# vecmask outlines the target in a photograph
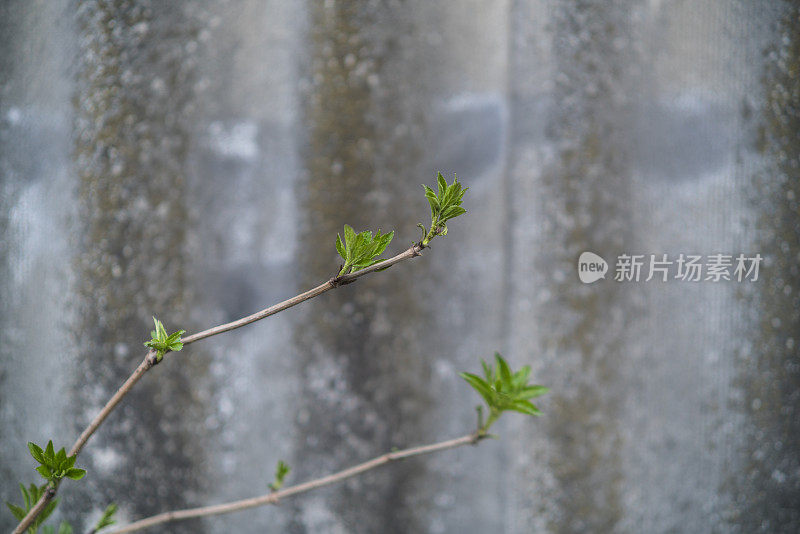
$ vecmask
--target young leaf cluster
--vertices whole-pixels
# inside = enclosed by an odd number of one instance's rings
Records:
[[[467,212],[461,205],[464,194],[469,188],[462,188],[455,175],[453,183],[448,185],[442,174],[438,172],[437,179],[437,192],[426,185],[422,185],[431,209],[431,226],[429,231],[421,223],[417,224],[423,231],[422,245],[427,246],[431,239],[438,235],[447,235],[447,221]]]
[[[144,343],[145,346],[156,350],[156,361],[160,362],[166,352],[179,351],[183,348],[183,344],[180,337],[185,333],[185,330],[180,330],[172,334],[168,335],[162,323],[154,317],[155,330],[151,332],[151,340]]]
[[[40,464],[36,469],[40,475],[54,485],[60,480],[65,477],[75,480],[79,480],[85,476],[86,470],[74,467],[77,455],[67,456],[65,449],[63,447],[56,453],[51,439],[44,450],[33,442],[28,443],[29,450],[33,458]]]
[[[14,505],[9,502],[5,502],[7,506],[18,521],[21,521],[36,504],[42,496],[47,491],[48,483],[38,487],[33,482],[27,490],[24,485],[20,483],[19,485],[23,498],[24,508],[19,506]],[[48,503],[44,509],[34,521],[27,531],[31,534],[36,534],[40,525],[50,516],[55,509],[59,499],[54,499]]]
[[[340,276],[368,267],[384,260],[376,258],[382,254],[392,240],[394,235],[393,231],[387,234],[381,234],[380,228],[374,236],[370,230],[356,233],[352,227],[344,224],[344,242],[337,233],[336,248],[344,263],[339,273]]]
[[[269,488],[273,491],[277,491],[280,490],[284,483],[285,478],[291,470],[290,466],[281,460],[279,460],[276,467],[275,477],[273,482],[269,484]]]
[[[483,378],[475,374],[465,372],[459,373],[485,401],[489,409],[489,416],[485,424],[480,420],[479,425],[479,431],[486,432],[491,424],[505,411],[514,411],[529,415],[540,415],[538,408],[530,402],[530,399],[538,397],[546,393],[549,389],[543,386],[528,384],[531,368],[526,365],[516,372],[512,372],[507,363],[499,353],[495,353],[495,367],[491,366],[482,360],[482,365],[484,374]]]

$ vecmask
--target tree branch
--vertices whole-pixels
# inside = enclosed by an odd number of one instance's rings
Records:
[[[348,284],[369,273],[389,267],[401,261],[418,256],[423,248],[420,244],[416,244],[403,252],[387,260],[355,272],[332,278],[326,282],[310,290],[246,317],[199,332],[188,336],[182,337],[181,341],[186,345],[205,338],[235,329],[265,318],[287,309],[337,287]]]
[[[384,269],[402,261],[421,255],[421,250],[427,247],[418,243],[401,253],[387,260],[355,272],[332,278],[326,282],[310,290],[253,314],[229,323],[216,326],[192,335],[183,337],[182,341],[184,345],[239,328],[278,313],[337,287],[348,284],[369,273]],[[89,439],[123,398],[146,372],[158,363],[155,351],[150,350],[144,359],[81,434],[71,449],[69,455],[78,455]],[[12,534],[22,534],[33,522],[55,496],[57,491],[57,486],[47,491],[16,527]]]
[[[157,363],[155,359],[156,351],[150,350],[138,367],[134,371],[84,430],[70,450],[68,456],[78,455],[88,440],[123,398],[133,387],[145,373]]]
[[[477,431],[471,434],[458,438],[427,445],[415,447],[387,453],[357,465],[329,475],[277,491],[262,495],[222,504],[166,512],[140,520],[110,532],[110,534],[121,534],[140,530],[160,524],[179,520],[225,514],[270,504],[277,504],[281,499],[309,491],[345,480],[388,463],[419,455],[428,454],[467,445],[474,445],[488,436]]]
[[[78,454],[91,436],[104,421],[112,411],[145,373],[156,363],[154,349],[147,353],[145,358],[84,430],[70,450],[69,456]],[[33,522],[55,496],[57,492],[57,487],[50,487],[22,520],[13,532],[17,534],[22,534]]]

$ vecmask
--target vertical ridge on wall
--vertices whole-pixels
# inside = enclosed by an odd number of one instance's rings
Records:
[[[144,356],[142,344],[152,327],[150,315],[158,316],[170,331],[191,328],[186,319],[191,297],[185,284],[183,250],[188,212],[184,202],[185,163],[193,108],[194,57],[188,45],[198,34],[197,3],[183,4],[89,0],[78,2],[80,58],[75,99],[75,166],[79,181],[81,240],[77,260],[79,272],[78,301],[79,318],[74,335],[80,347],[79,373],[75,377],[75,399],[79,414],[94,414]],[[204,456],[202,442],[192,430],[203,422],[202,394],[205,371],[202,355],[193,348],[191,358],[177,352],[148,374],[102,427],[81,459],[93,474],[81,488],[84,497],[94,494],[119,503],[122,515],[134,518],[195,503],[202,493]],[[88,498],[69,515],[78,519],[90,507],[106,506]],[[169,528],[174,532],[197,532],[198,523],[181,523]],[[74,422],[79,427],[87,423],[85,416]]]
[[[544,415],[533,425],[520,431],[515,447],[518,466],[513,470],[515,495],[511,512],[514,531],[570,532],[613,531],[623,515],[621,450],[623,437],[619,419],[622,408],[625,329],[621,328],[635,312],[635,302],[609,278],[587,287],[577,281],[576,266],[580,252],[591,251],[609,260],[636,235],[630,224],[629,100],[628,89],[636,53],[631,44],[630,16],[633,6],[628,2],[515,2],[513,7],[511,96],[512,144],[508,171],[515,188],[512,262],[513,284],[509,303],[515,322],[511,329],[512,345],[532,363],[536,381],[548,385],[552,391],[541,401]]]
[[[309,90],[305,95],[306,149],[306,178],[301,199],[303,217],[298,258],[301,284],[305,287],[336,275],[340,263],[333,243],[346,222],[357,230],[397,230],[390,250],[398,251],[410,237],[402,225],[407,222],[407,186],[420,145],[410,133],[402,133],[399,126],[407,122],[402,84],[392,85],[391,54],[402,48],[413,31],[408,11],[394,3],[377,6],[370,2],[313,2],[310,6]],[[299,480],[328,472],[416,439],[425,417],[427,367],[413,334],[413,318],[421,316],[407,270],[419,265],[402,265],[341,288],[303,309],[296,331],[302,387],[295,454],[299,462],[295,473]],[[310,496],[294,506],[299,511],[290,527],[291,532],[402,532],[420,530],[421,510],[409,509],[409,489],[424,471],[419,462],[414,469],[399,465],[392,473],[374,472],[329,491]],[[397,329],[399,316],[412,321]]]
[[[781,18],[774,28],[775,36],[764,51],[766,62],[762,82],[765,95],[756,146],[765,159],[765,166],[757,176],[750,198],[759,216],[756,251],[764,257],[758,294],[746,301],[757,312],[748,332],[752,349],[743,353],[739,361],[739,381],[744,393],[739,406],[747,417],[743,433],[746,442],[740,451],[743,471],[732,474],[731,490],[736,500],[736,512],[730,519],[737,532],[789,532],[800,523],[800,462],[797,457],[800,443],[800,315],[800,141],[797,136],[800,131],[800,11],[796,3],[780,2]]]

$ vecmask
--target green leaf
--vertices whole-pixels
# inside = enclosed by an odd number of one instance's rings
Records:
[[[41,464],[45,464],[44,453],[41,447],[32,442],[28,442],[28,447],[31,454],[33,458]]]
[[[488,382],[492,382],[494,380],[493,371],[491,367],[484,361],[486,360],[481,359],[481,362],[485,377]]]
[[[364,245],[367,238],[367,231],[361,232],[356,235],[355,240],[353,246],[352,257],[354,260],[363,255],[364,251]],[[371,231],[369,237],[371,241]]]
[[[540,415],[541,413],[533,404],[526,400],[518,400],[514,401],[508,409],[511,410],[530,415]]]
[[[479,416],[479,432],[484,436],[489,428],[504,411],[514,411],[529,415],[541,415],[539,409],[528,400],[540,396],[549,391],[546,387],[527,383],[531,371],[530,366],[524,366],[516,372],[512,372],[506,361],[499,353],[495,352],[495,364],[494,368],[481,359],[481,364],[486,380],[482,379],[476,375],[464,372],[460,374],[486,401],[490,409],[489,416],[485,421]]]
[[[42,477],[48,480],[52,479],[53,477],[53,473],[51,469],[46,465],[41,465],[36,468],[36,469]]]
[[[54,448],[52,440],[49,440],[44,453],[45,460],[44,464],[49,466],[54,465]]]
[[[336,247],[337,251],[344,261],[345,259],[346,261],[346,254],[344,246],[338,233],[337,232]]]
[[[184,345],[180,339],[186,330],[180,330],[168,335],[164,326],[157,318],[153,317],[153,319],[156,329],[151,332],[151,340],[145,342],[144,345],[156,351],[156,357],[157,361],[161,360],[165,353],[173,351],[180,351]]]
[[[463,372],[459,375],[470,384],[484,399],[491,408],[495,401],[495,395],[490,386],[482,379],[476,375],[467,372]]]
[[[166,340],[167,344],[176,343],[174,342],[179,341],[181,336],[185,333],[185,330],[180,330],[178,331],[173,333],[168,336]]]
[[[285,478],[291,470],[290,466],[281,460],[279,460],[276,467],[275,477],[273,482],[269,484],[269,488],[273,491],[277,491],[283,486]]]
[[[440,171],[437,175],[438,196],[441,200],[444,196],[444,192],[446,192],[448,186],[446,181]]]
[[[114,525],[116,522],[114,515],[117,510],[117,505],[114,503],[110,503],[107,507],[98,521],[95,526],[95,532],[100,530],[108,526]]]
[[[465,190],[461,189],[461,185],[458,181],[457,176],[454,176],[454,182],[450,185],[445,193],[445,199],[443,204],[449,206],[456,206],[460,205],[463,194]]]
[[[495,355],[497,365],[499,372],[499,376],[504,386],[508,386],[509,390],[512,386],[512,377],[509,366],[499,353],[496,352]]]
[[[75,463],[77,456],[78,455],[73,455],[69,457],[68,457],[63,465],[63,469],[67,470],[73,467]]]
[[[457,194],[455,190],[457,186],[455,184],[447,186],[444,191],[440,198],[440,202],[443,207],[447,207],[451,206],[456,195]]]
[[[65,476],[73,480],[79,480],[86,475],[86,470],[78,468],[71,468],[66,471]]]
[[[353,228],[345,223],[344,227],[345,243],[345,247],[349,253],[347,258],[346,256],[346,260],[350,260],[353,249],[355,245],[356,239],[356,234]]]
[[[391,242],[394,236],[394,231],[392,231],[387,234],[381,235],[379,229],[376,238],[376,245],[371,254],[373,258],[376,256],[383,254],[383,253]]]
[[[525,386],[518,389],[513,393],[516,398],[525,400],[538,397],[548,392],[549,388],[543,386],[536,385],[532,386]]]
[[[448,185],[440,171],[437,175],[437,191],[423,184],[426,198],[431,208],[431,229],[424,234],[421,243],[425,247],[434,236],[447,236],[448,230],[446,224],[448,220],[461,215],[467,211],[461,205],[462,199],[467,188],[463,188],[455,176],[452,184]],[[419,223],[419,227],[425,228]]]
[[[346,260],[340,271],[341,275],[371,266],[380,261],[377,257],[383,253],[395,235],[393,231],[387,234],[381,234],[380,228],[373,237],[372,231],[364,231],[357,234],[349,225],[345,225],[345,239],[343,244],[337,233],[337,251]]]
[[[440,204],[436,194],[431,188],[426,185],[423,185],[425,192],[425,196],[430,206],[431,210],[431,215],[432,219],[435,219],[436,215],[440,209]]]
[[[451,206],[444,210],[441,215],[440,218],[441,221],[445,221],[456,217],[467,212],[463,207],[459,206]]]
[[[26,510],[23,509],[6,501],[7,506],[18,521],[21,521],[27,514]]]
[[[529,365],[525,365],[518,371],[513,375],[513,383],[516,388],[524,386],[527,382],[530,375],[531,369]]]
[[[167,334],[162,322],[158,321],[156,321],[157,333],[158,340],[162,342],[166,340],[167,336]]]
[[[64,464],[66,463],[67,457],[65,448],[62,447],[55,455],[55,460],[54,465],[56,470],[60,470],[64,469]]]
[[[28,492],[25,487],[22,483],[19,483],[20,490],[22,494],[23,498],[23,501],[27,509],[30,509],[30,497]],[[37,487],[35,486],[32,484],[33,487]]]

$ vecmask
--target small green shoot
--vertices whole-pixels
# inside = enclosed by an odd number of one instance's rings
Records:
[[[79,480],[85,476],[86,470],[74,467],[77,455],[67,456],[65,449],[62,447],[58,452],[54,452],[52,440],[50,440],[44,449],[32,442],[27,443],[31,456],[40,464],[36,469],[42,477],[55,486],[64,477],[75,480]]]
[[[394,235],[393,231],[387,234],[382,234],[379,228],[374,237],[371,231],[356,233],[352,227],[344,224],[344,243],[337,233],[336,248],[344,263],[338,276],[354,272],[385,260],[376,258],[382,254],[392,240]]]
[[[31,484],[27,490],[23,484],[19,484],[20,489],[23,497],[24,508],[6,502],[7,506],[18,521],[21,521],[36,504],[42,496],[47,490],[48,484],[38,486]],[[29,533],[34,534],[38,531],[38,527],[50,516],[55,509],[58,503],[58,499],[53,499],[44,509],[31,525],[28,530]]]
[[[428,246],[430,240],[439,235],[446,236],[448,231],[446,223],[449,220],[467,212],[461,205],[464,194],[469,188],[463,188],[455,175],[452,184],[448,185],[442,174],[437,173],[437,191],[423,184],[425,195],[431,209],[431,225],[429,230],[421,223],[417,224],[422,230],[423,236],[420,243],[423,247]]]
[[[273,482],[268,485],[271,491],[275,492],[281,489],[284,483],[284,480],[291,470],[290,466],[281,460],[279,460],[276,467],[275,477]]]
[[[493,368],[482,360],[484,378],[472,373],[463,372],[459,375],[466,380],[485,401],[489,409],[489,415],[484,423],[483,418],[483,412],[482,407],[478,406],[478,433],[484,436],[489,428],[499,417],[505,411],[514,411],[529,415],[540,415],[538,408],[529,401],[546,393],[549,389],[543,386],[528,384],[528,380],[531,370],[530,366],[525,366],[515,373],[511,371],[507,363],[499,353],[495,353],[496,366]]]
[[[115,521],[114,516],[117,510],[117,505],[114,503],[110,503],[107,507],[97,522],[94,528],[94,532],[97,532],[106,527],[116,524],[116,519]]]
[[[184,345],[181,341],[181,337],[185,332],[185,330],[180,330],[172,334],[168,335],[162,323],[154,317],[155,330],[151,332],[151,339],[143,344],[147,347],[156,350],[156,362],[160,362],[166,352],[180,351]]]

